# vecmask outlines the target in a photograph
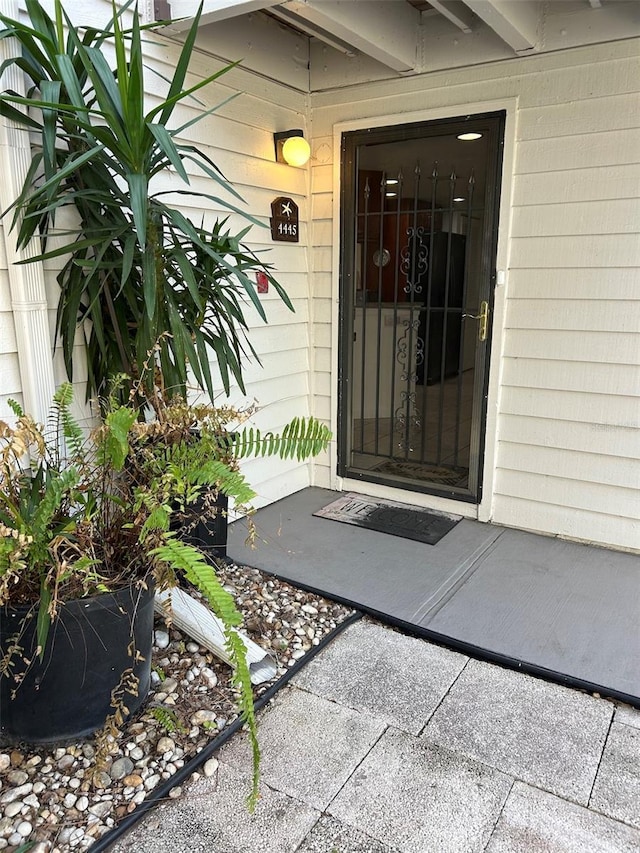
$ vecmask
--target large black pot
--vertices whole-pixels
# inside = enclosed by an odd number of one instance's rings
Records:
[[[225,558],[227,554],[228,524],[227,516],[228,510],[228,496],[219,491],[214,503],[215,515],[211,518],[211,510],[205,498],[200,498],[183,513],[183,523],[175,528],[181,539],[190,544],[215,557]]]
[[[153,588],[151,584],[147,590],[135,587],[63,603],[51,625],[42,663],[36,655],[36,613],[25,608],[0,610],[0,656],[4,657],[17,635],[24,653],[12,655],[11,676],[0,675],[0,739],[13,742],[54,743],[86,736],[101,728],[113,711],[112,694],[121,696],[124,707],[132,714],[141,706],[149,691],[153,628]],[[136,693],[121,689],[125,676],[132,673],[137,681]],[[27,666],[23,659],[32,661]]]

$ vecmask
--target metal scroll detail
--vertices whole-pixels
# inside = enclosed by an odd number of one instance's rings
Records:
[[[418,294],[422,293],[421,277],[426,273],[428,266],[428,245],[423,239],[425,229],[421,226],[407,228],[408,244],[401,249],[400,256],[401,261],[400,266],[401,273],[406,277],[407,282],[403,289],[405,293],[411,293]]]
[[[424,341],[419,335],[419,319],[417,318],[403,320],[404,331],[398,340],[396,351],[396,360],[402,366],[401,380],[407,383],[407,390],[403,390],[400,395],[400,405],[394,410],[394,431],[400,434],[397,447],[405,453],[414,450],[410,445],[410,434],[421,427],[421,422],[417,406],[415,391],[408,390],[417,382],[417,366],[423,363],[425,355]]]
[[[403,368],[401,376],[401,380],[411,383],[416,383],[418,379],[416,367],[424,361],[424,340],[419,337],[419,318],[403,320],[404,332],[398,339],[396,351],[396,360]],[[411,349],[415,349],[412,366]]]
[[[421,421],[419,417],[416,402],[416,392],[402,391],[400,397],[401,402],[394,414],[394,431],[399,434],[397,447],[405,453],[412,452],[414,449],[411,442],[411,437],[421,426]]]

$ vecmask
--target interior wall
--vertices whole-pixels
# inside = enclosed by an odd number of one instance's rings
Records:
[[[507,176],[513,198],[502,212],[500,228],[507,282],[496,293],[487,458],[496,461],[485,473],[485,495],[479,516],[502,524],[628,549],[638,549],[640,540],[638,397],[640,393],[640,300],[636,284],[640,265],[639,198],[640,105],[637,90],[638,40],[630,40],[465,69],[345,87],[311,95],[314,164],[312,170],[312,255],[314,412],[335,419],[337,394],[336,347],[338,247],[334,200],[340,184],[336,127],[414,121],[422,110],[432,117],[475,112],[474,104],[511,99],[515,101],[514,161]],[[337,484],[333,459],[330,466],[318,467],[317,482],[326,486]]]

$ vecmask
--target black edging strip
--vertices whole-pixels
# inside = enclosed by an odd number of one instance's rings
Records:
[[[234,722],[161,785],[154,789],[146,799],[130,814],[88,848],[91,853],[103,853],[117,840],[131,829],[149,811],[167,798],[169,791],[181,784],[246,724],[239,716]],[[363,617],[364,613],[355,607],[356,612],[350,615],[333,630],[322,638],[318,644],[310,649],[255,701],[254,707],[257,712],[267,705],[276,693],[282,688],[324,648],[349,626]]]
[[[400,630],[407,634],[415,636],[486,662],[494,664],[575,689],[598,694],[603,698],[619,701],[640,709],[640,696],[630,694],[535,664],[452,637],[406,621],[336,594],[292,579],[264,569],[257,570],[302,590],[315,594],[374,617],[382,623]]]
[[[255,701],[255,711],[261,710],[283,686],[347,627],[362,618],[365,613],[374,617],[382,623],[398,629],[407,634],[427,640],[486,662],[514,670],[558,684],[590,693],[597,693],[604,698],[616,700],[640,709],[640,697],[629,694],[487,649],[405,621],[336,594],[263,569],[259,571],[302,590],[315,594],[351,608],[355,611],[313,647]],[[186,763],[180,770],[152,792],[136,809],[116,826],[91,845],[88,853],[101,853],[128,831],[148,812],[166,798],[170,790],[182,783],[244,726],[244,721],[239,717],[217,737]]]

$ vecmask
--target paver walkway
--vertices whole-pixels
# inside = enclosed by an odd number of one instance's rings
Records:
[[[182,799],[163,804],[112,849],[120,853],[422,853],[638,853],[640,849],[640,711],[466,657],[365,619],[352,625],[305,667],[260,716],[259,732],[263,755],[260,802],[253,816],[243,807],[249,784],[250,755],[243,735],[236,736],[221,750],[217,775],[186,785]]]

